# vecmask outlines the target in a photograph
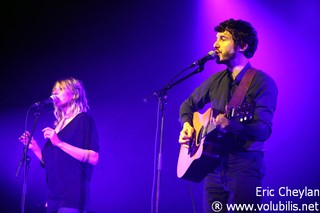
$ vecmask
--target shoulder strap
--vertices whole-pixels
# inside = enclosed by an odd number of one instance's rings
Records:
[[[240,83],[233,95],[228,105],[228,110],[232,108],[236,107],[242,104],[244,98],[251,83],[253,78],[257,71],[257,69],[250,67],[245,73],[243,77],[240,82]]]

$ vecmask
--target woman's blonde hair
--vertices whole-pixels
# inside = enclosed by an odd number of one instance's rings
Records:
[[[62,79],[55,82],[52,92],[55,90],[56,86],[60,86],[63,89],[69,89],[73,94],[74,95],[72,100],[70,104],[70,111],[66,112],[70,115],[73,115],[81,112],[85,112],[89,110],[89,108],[85,90],[83,85],[81,81],[72,77]],[[63,119],[63,113],[61,109],[54,105],[54,115],[56,118],[55,126],[56,125]]]

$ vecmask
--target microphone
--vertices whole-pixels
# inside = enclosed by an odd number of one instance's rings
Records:
[[[43,106],[48,104],[53,103],[53,101],[58,99],[59,98],[55,95],[51,95],[50,97],[46,99],[35,103],[30,106],[33,107],[43,107]]]
[[[207,62],[207,61],[212,60],[216,58],[216,53],[212,50],[210,51],[209,51],[207,55],[196,61],[191,64],[189,68],[191,68],[197,65],[202,66]]]

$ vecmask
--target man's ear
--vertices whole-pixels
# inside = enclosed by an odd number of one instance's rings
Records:
[[[243,52],[248,48],[248,44],[246,43],[243,45],[239,45],[238,47],[239,49],[238,50],[239,52]]]

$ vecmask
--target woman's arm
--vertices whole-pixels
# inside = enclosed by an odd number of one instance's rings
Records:
[[[79,148],[71,145],[65,142],[61,142],[61,141],[56,145],[57,144],[53,144],[55,145],[68,154],[78,160],[82,162],[91,163],[89,164],[95,165],[98,163],[99,157],[99,153],[96,152],[92,150],[84,149]]]
[[[42,130],[44,134],[44,138],[48,138],[54,146],[58,147],[65,152],[76,159],[82,162],[89,163],[93,165],[97,165],[99,158],[99,153],[96,152],[92,150],[84,149],[76,147],[60,140],[56,133],[54,129],[47,127]]]

